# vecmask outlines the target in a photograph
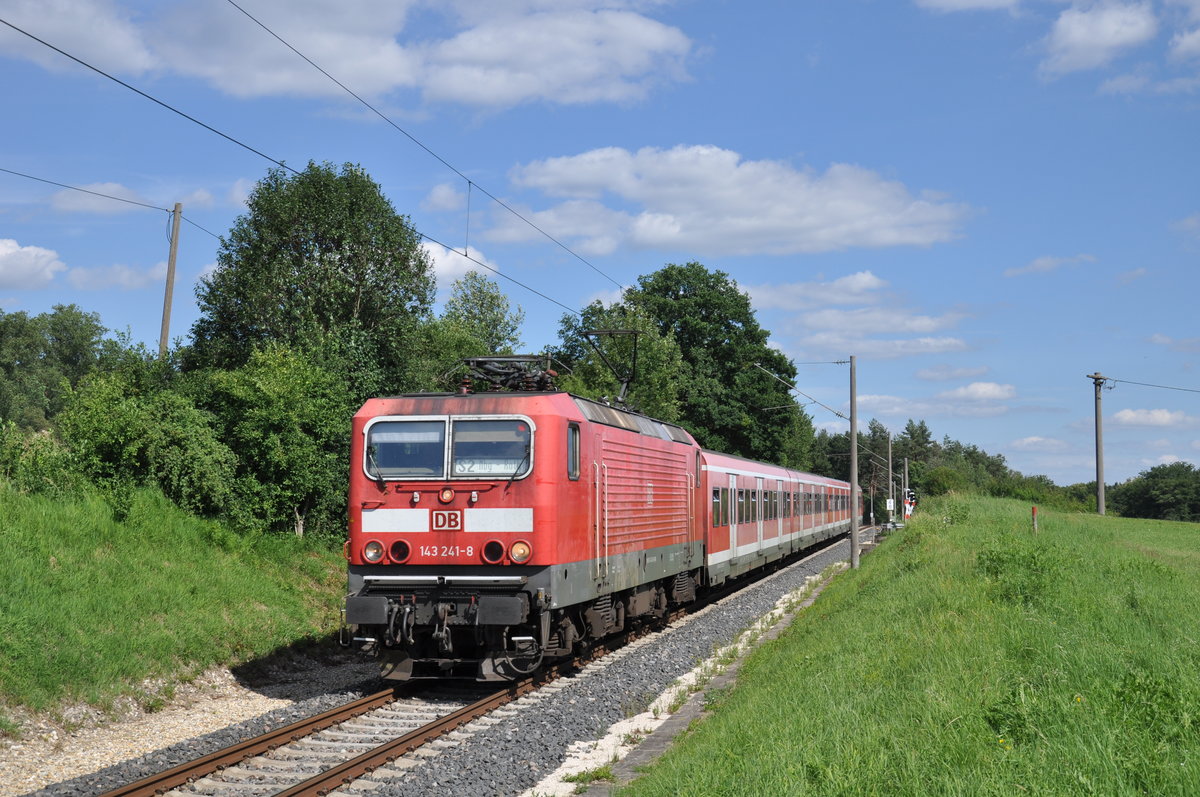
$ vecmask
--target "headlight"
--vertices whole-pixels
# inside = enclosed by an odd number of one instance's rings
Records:
[[[532,552],[532,548],[530,544],[524,541],[518,541],[513,543],[509,550],[509,554],[512,561],[519,564],[527,561],[531,558]]]
[[[379,541],[371,540],[364,546],[363,553],[365,559],[369,562],[373,563],[378,562],[382,559],[384,552],[384,546]]]
[[[395,563],[399,564],[405,562],[411,554],[411,549],[408,543],[403,540],[398,540],[393,542],[390,548],[390,559]]]

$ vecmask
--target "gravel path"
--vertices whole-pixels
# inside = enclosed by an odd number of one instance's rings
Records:
[[[379,795],[474,794],[516,795],[532,787],[557,768],[581,740],[601,739],[611,726],[642,711],[669,686],[772,609],[781,597],[802,587],[807,578],[850,556],[845,540],[746,589],[688,620],[685,629],[673,629],[644,638],[636,647],[584,670],[559,688],[538,697],[517,702],[499,719],[479,724],[462,742],[373,791]],[[351,656],[333,661],[293,660],[266,678],[270,685],[248,689],[227,673],[211,673],[166,710],[70,734],[57,730],[38,732],[34,738],[0,748],[0,797],[29,794],[45,797],[94,795],[380,689],[374,662]],[[122,762],[93,771],[113,760]]]

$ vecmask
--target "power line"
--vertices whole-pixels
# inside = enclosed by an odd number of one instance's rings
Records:
[[[811,403],[815,403],[843,420],[850,420],[847,416],[803,392],[799,388],[764,368],[758,363],[753,363],[753,365],[789,388],[809,399]]]
[[[73,61],[165,108],[247,150],[261,157],[294,174],[299,174],[298,171],[233,137],[205,123],[135,87],[75,56],[70,54],[4,19],[0,18],[0,22],[17,32],[22,34]]]
[[[173,210],[117,196],[75,186],[0,167],[0,171],[12,175],[78,192],[92,195],[149,209],[158,210],[170,214]],[[220,241],[220,237],[183,215],[183,220]]]
[[[0,167],[0,172],[6,173],[32,180],[79,192],[138,206],[145,208],[163,211],[169,213],[173,211],[168,209],[133,200],[104,193],[69,185]]]
[[[1180,391],[1185,392],[1200,393],[1200,389],[1195,389],[1179,387],[1158,385],[1106,377],[1103,379],[1116,383],[1120,383],[1144,386],[1161,389]]]
[[[465,181],[468,187],[468,213],[470,191],[472,186],[520,220],[619,288],[623,288],[623,285],[493,194],[472,180],[437,153],[372,105],[279,35],[261,21],[249,13],[234,0],[226,0],[236,9],[278,41],[397,131],[403,135]]]
[[[0,18],[0,22],[76,62],[169,110],[273,163],[295,175],[300,175],[299,171],[200,121],[164,102],[118,79]],[[422,238],[443,247],[500,276],[553,303],[575,315],[580,316],[579,312],[514,278],[472,257],[466,252],[459,253],[451,247],[413,227],[413,231]],[[204,230],[214,237],[220,238],[207,230]],[[198,227],[194,222],[188,222]]]

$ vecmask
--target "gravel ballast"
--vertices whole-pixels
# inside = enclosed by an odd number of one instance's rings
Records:
[[[610,726],[643,710],[654,698],[722,646],[728,645],[748,626],[773,609],[778,599],[802,587],[808,578],[849,557],[849,543],[844,540],[745,589],[688,620],[685,625],[646,637],[627,652],[620,652],[536,696],[518,701],[485,721],[472,724],[457,745],[381,784],[373,795],[427,795],[434,794],[517,795],[534,786],[563,762],[573,743],[601,738]],[[380,688],[378,680],[369,680],[302,700],[263,715],[100,770],[31,792],[38,797],[93,796],[254,736],[356,699]]]

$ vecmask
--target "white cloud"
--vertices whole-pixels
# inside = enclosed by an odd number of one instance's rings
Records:
[[[1126,285],[1131,283],[1146,276],[1148,270],[1144,267],[1140,267],[1135,269],[1118,274],[1116,278],[1119,284]]]
[[[14,239],[0,239],[0,289],[30,289],[43,288],[53,281],[56,274],[68,268],[59,259],[55,251],[35,246],[20,246]]]
[[[139,210],[138,206],[128,203],[152,204],[134,191],[118,183],[103,182],[79,186],[79,188],[95,193],[72,190],[65,190],[55,193],[51,199],[51,205],[57,210],[67,212],[77,212],[107,214],[115,214]]]
[[[260,22],[360,96],[379,97],[400,92],[419,92],[425,99],[496,109],[533,101],[561,103],[625,102],[644,98],[655,85],[687,78],[684,67],[693,45],[683,32],[637,11],[634,3],[587,0],[580,2],[488,2],[484,10],[471,3],[431,3],[418,0],[309,0],[284,4],[260,4],[247,10]],[[108,0],[8,0],[5,17],[109,72],[128,75],[154,70],[202,79],[227,94],[245,98],[282,95],[348,98],[343,90],[228,3],[213,0],[149,5],[137,19]],[[6,28],[0,32],[0,49],[54,69],[78,69],[64,58]],[[412,34],[406,30],[411,11],[438,17],[424,29],[438,34]]]
[[[1193,420],[1182,411],[1173,411],[1165,409],[1126,409],[1116,412],[1111,419],[1119,426],[1154,427],[1182,426],[1188,424]]]
[[[874,415],[915,418],[950,417],[966,417],[971,418],[994,417],[1006,414],[1009,408],[1002,404],[978,402],[947,402],[938,400],[910,399],[895,396],[867,394],[858,396],[858,410]]]
[[[1189,31],[1177,33],[1172,39],[1170,45],[1170,54],[1173,59],[1184,60],[1200,57],[1200,28]]]
[[[840,330],[846,332],[856,331],[863,335],[883,333],[927,335],[956,325],[965,316],[961,313],[952,312],[939,316],[915,315],[899,310],[870,307],[847,310],[831,308],[806,312],[797,320],[801,326],[813,329]]]
[[[684,63],[692,44],[680,30],[627,10],[553,8],[516,17],[490,19],[430,47],[424,55],[423,89],[428,99],[485,107],[511,106],[537,99],[563,103],[620,102],[643,99],[652,87],[666,79],[677,80],[684,78]]]
[[[927,381],[950,381],[981,376],[989,370],[988,366],[972,367],[961,367],[957,368],[946,365],[939,365],[931,368],[922,369],[916,372],[917,378]]]
[[[825,307],[832,304],[876,304],[884,298],[882,292],[890,283],[877,277],[871,271],[862,271],[827,282],[808,282],[749,286],[744,289],[750,294],[756,309],[774,309],[797,310],[816,307]]]
[[[1080,254],[1072,257],[1063,257],[1045,256],[1037,258],[1024,266],[1006,269],[1002,275],[1006,277],[1011,277],[1035,273],[1046,273],[1056,270],[1065,265],[1096,262],[1096,258],[1089,254]]]
[[[1001,384],[993,382],[974,382],[964,386],[938,394],[937,398],[945,400],[988,401],[999,401],[1013,398],[1017,394],[1014,386],[1010,384]]]
[[[1046,42],[1048,57],[1042,64],[1043,73],[1054,75],[1097,68],[1106,65],[1123,52],[1146,43],[1156,35],[1159,25],[1150,2],[1122,3],[1109,0],[1100,2],[1088,7],[1074,6],[1063,11],[1058,18]]]
[[[593,150],[579,155],[551,158],[515,168],[510,176],[517,185],[569,200],[553,210],[534,214],[537,225],[598,253],[623,246],[634,249],[687,250],[707,254],[789,254],[833,251],[854,247],[929,245],[954,238],[967,213],[965,206],[912,195],[906,187],[863,167],[834,163],[822,174],[778,161],[747,161],[735,152],[715,146],[680,146],[668,149],[646,147],[635,152],[615,147]],[[636,207],[631,213],[610,210],[598,220],[594,214],[606,210],[602,196]],[[509,225],[494,232],[511,240],[532,235],[528,230]]]
[[[249,198],[257,185],[257,181],[249,178],[240,178],[233,183],[230,188],[228,194],[228,200],[232,205],[239,206],[246,206]]]
[[[1200,353],[1200,337],[1176,339],[1159,333],[1154,333],[1146,340],[1155,345],[1165,346],[1174,351],[1189,353]]]
[[[420,206],[423,210],[432,211],[458,211],[466,207],[466,194],[458,190],[452,183],[441,183],[434,186],[426,197],[421,201]]]
[[[1200,238],[1200,212],[1177,221],[1172,224],[1172,229],[1190,235]]]
[[[66,277],[73,287],[82,290],[107,290],[115,288],[122,290],[140,290],[156,284],[165,285],[167,266],[165,260],[150,268],[142,269],[121,264],[94,268],[71,268]]]
[[[800,338],[797,343],[803,350],[824,356],[843,356],[851,354],[867,359],[890,359],[918,355],[941,354],[966,350],[968,346],[962,339],[948,336],[901,339],[875,339],[834,332],[824,332]]]
[[[490,277],[495,277],[489,270],[478,263],[484,263],[487,267],[498,270],[498,266],[491,262],[478,250],[468,245],[467,252],[469,257],[464,257],[461,253],[424,240],[421,245],[430,258],[433,265],[435,276],[440,290],[448,290],[453,282],[473,270],[478,271]]]
[[[4,4],[4,18],[16,26],[39,38],[46,40],[105,71],[139,75],[159,64],[145,43],[143,33],[134,23],[131,13],[106,0],[7,0]],[[0,52],[27,58],[47,69],[61,72],[78,71],[80,67],[52,50],[5,26],[0,26]]]
[[[1031,436],[1010,442],[1010,447],[1016,450],[1029,452],[1050,453],[1062,452],[1070,448],[1069,444],[1062,440],[1037,436]]]

